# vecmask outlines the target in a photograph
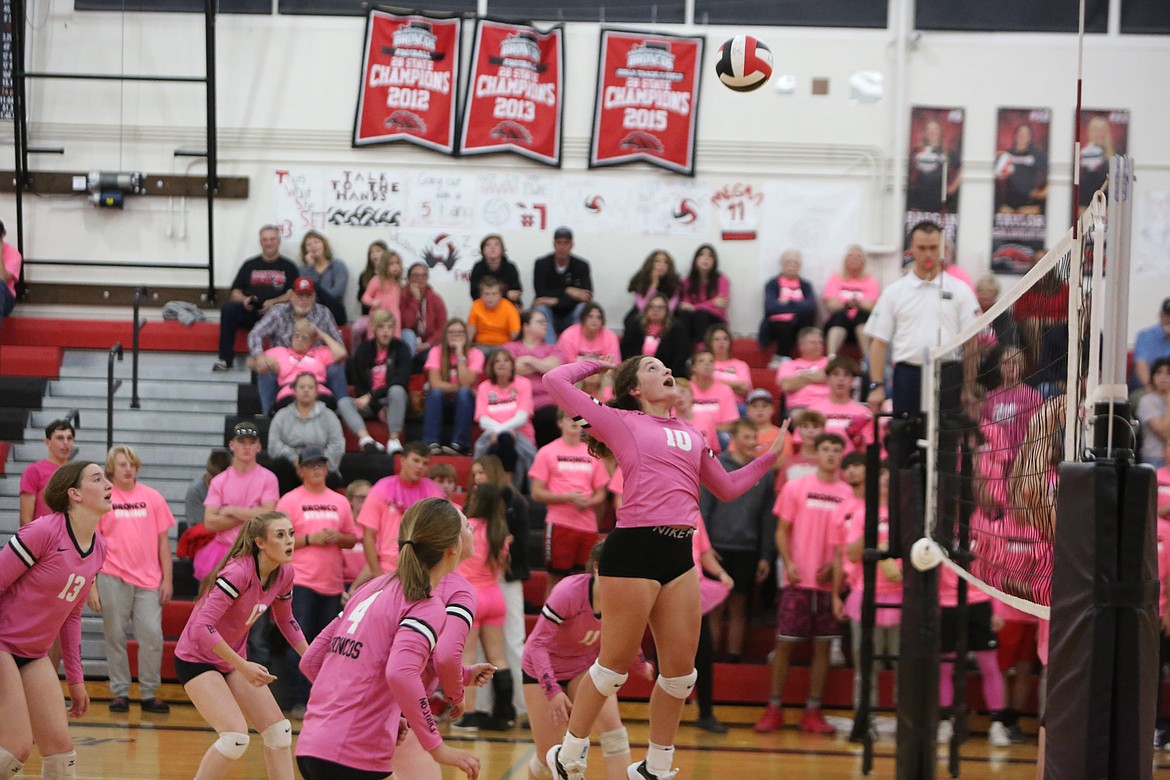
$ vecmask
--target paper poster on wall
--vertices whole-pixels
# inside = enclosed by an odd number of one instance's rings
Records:
[[[1131,276],[1135,279],[1170,279],[1170,191],[1139,191],[1142,218],[1134,240],[1134,262]]]
[[[547,231],[555,228],[549,217],[550,202],[554,188],[554,179],[548,176],[533,174],[481,174],[476,178],[478,203],[477,222],[485,231],[495,232],[514,231]]]
[[[1042,108],[1000,108],[998,114],[994,174],[996,182],[992,236],[992,255],[991,268],[995,273],[1023,275],[1032,267],[1033,256],[1044,249],[1047,241],[1046,209],[1048,192],[1049,134],[1051,110]]]
[[[454,151],[456,114],[454,105],[459,69],[460,20],[456,18],[439,18],[423,15],[399,15],[372,9],[367,18],[359,91],[352,143],[356,146],[404,141],[449,154]]]
[[[274,211],[283,239],[297,238],[309,229],[324,230],[334,226],[375,227],[399,226],[403,224],[403,211],[406,200],[406,184],[402,177],[391,171],[366,168],[328,169],[276,169],[274,180]]]
[[[769,218],[760,225],[758,247],[758,277],[761,285],[780,274],[779,258],[786,249],[798,249],[803,256],[802,276],[808,279],[819,294],[831,272],[840,270],[846,249],[851,244],[860,243],[863,218],[864,189],[861,185],[840,184],[795,180],[765,182],[762,188]]]
[[[478,244],[481,236],[470,231],[446,231],[433,229],[409,228],[391,232],[386,238],[389,248],[401,256],[405,270],[418,261],[425,263],[430,270],[429,283],[444,299],[448,306],[448,314],[452,317],[466,317],[471,302],[467,293],[471,270],[479,256]]]
[[[417,171],[410,174],[408,181],[409,198],[405,211],[404,225],[411,227],[438,227],[455,230],[471,228],[474,224],[476,195],[474,175],[450,172],[445,169],[437,169],[432,172]]]
[[[642,182],[638,192],[639,205],[638,210],[643,219],[642,232],[651,235],[705,235],[708,229],[711,193],[708,186],[700,181],[674,178],[665,180],[661,177],[655,176]]]
[[[480,19],[476,26],[471,66],[461,133],[460,153],[465,155],[510,152],[556,167],[561,166],[564,54],[562,25],[543,33],[533,26]]]
[[[916,107],[911,109],[910,143],[908,162],[906,208],[904,218],[904,249],[909,248],[909,234],[914,225],[924,220],[931,220],[943,227],[946,238],[957,243],[959,215],[959,199],[962,177],[962,142],[965,114],[963,107]]]
[[[591,168],[641,161],[687,175],[693,175],[696,126],[704,38],[675,36],[602,29],[599,66],[589,164]]]
[[[588,176],[558,177],[550,208],[550,223],[554,226],[565,225],[570,227],[576,235],[633,233],[638,230],[635,208],[637,186],[634,178],[620,175],[608,176]]]
[[[763,191],[757,186],[737,181],[718,185],[711,198],[711,202],[717,212],[721,228],[721,236],[723,241],[739,241],[756,240],[759,226],[759,220],[765,197]]]
[[[1080,119],[1080,135],[1081,143],[1079,189],[1078,200],[1075,217],[1089,205],[1095,192],[1104,187],[1108,179],[1111,160],[1114,155],[1125,155],[1127,151],[1130,114],[1126,109],[1082,109]]]

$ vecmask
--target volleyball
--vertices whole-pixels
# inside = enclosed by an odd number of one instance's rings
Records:
[[[724,42],[719,49],[719,55],[716,65],[716,72],[720,81],[730,89],[742,92],[754,91],[766,83],[772,74],[773,62],[771,51],[765,44],[752,36],[738,35]]]

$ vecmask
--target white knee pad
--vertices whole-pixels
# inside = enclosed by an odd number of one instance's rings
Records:
[[[589,669],[590,676],[596,688],[603,696],[607,698],[616,694],[628,678],[628,674],[621,674],[602,666],[599,661],[595,661]]]
[[[600,733],[600,742],[603,756],[610,757],[630,754],[630,749],[628,731],[624,726],[607,732]]]
[[[272,724],[261,732],[265,748],[276,749],[289,748],[292,743],[291,728],[291,724],[289,720],[285,719]]]
[[[237,760],[243,756],[246,751],[250,741],[249,735],[245,733],[229,732],[221,732],[213,746],[219,753],[230,760]]]
[[[541,762],[538,756],[534,753],[529,762],[529,771],[531,775],[539,780],[552,780],[553,776],[552,772],[545,764]]]
[[[75,778],[76,751],[53,754],[42,758],[42,769],[41,776],[42,780],[66,780],[70,778]]]
[[[692,669],[692,672],[686,675],[677,677],[665,677],[659,674],[656,684],[672,697],[684,700],[688,697],[696,682],[697,678],[697,670]]]
[[[0,748],[0,777],[5,779],[13,777],[19,773],[23,767],[23,763],[16,759],[17,758],[1,746]]]

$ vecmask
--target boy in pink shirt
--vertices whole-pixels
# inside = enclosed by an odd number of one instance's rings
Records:
[[[138,676],[144,712],[169,713],[168,703],[155,695],[161,681],[161,664],[163,648],[162,607],[172,596],[172,557],[168,534],[175,521],[168,504],[157,491],[136,481],[141,462],[134,450],[126,445],[115,445],[108,453],[105,466],[106,475],[112,482],[111,511],[103,516],[97,528],[109,545],[106,560],[89,597],[89,607],[102,615],[110,690],[113,697],[109,706],[111,712],[128,712],[131,677],[126,644],[128,627],[132,624],[134,637],[138,643]]]
[[[399,457],[398,474],[381,479],[372,487],[357,519],[363,535],[362,546],[366,556],[366,566],[351,587],[350,593],[369,579],[383,573],[391,573],[397,569],[398,551],[398,533],[403,513],[413,504],[425,498],[447,498],[442,489],[433,481],[425,476],[429,466],[430,448],[422,442],[408,442]]]
[[[713,426],[717,432],[720,449],[726,446],[730,439],[730,428],[739,417],[738,408],[734,392],[729,386],[715,379],[714,370],[714,356],[709,350],[702,348],[695,351],[692,358],[690,385],[692,396],[692,411],[695,426],[702,430]]]
[[[549,590],[566,575],[584,570],[593,549],[600,538],[595,508],[605,503],[609,476],[603,463],[589,454],[588,447],[582,440],[581,424],[558,407],[557,423],[561,436],[538,451],[529,473],[532,499],[546,505],[545,557],[550,579]]]
[[[843,618],[841,594],[844,537],[837,513],[840,506],[852,497],[852,489],[838,478],[844,441],[837,434],[823,433],[814,440],[817,471],[786,484],[778,497],[773,510],[778,519],[776,541],[788,585],[781,593],[778,608],[776,644],[772,670],[770,702],[754,728],[761,733],[776,731],[784,725],[782,702],[792,648],[799,642],[813,640],[813,657],[810,670],[809,695],[800,724],[801,731],[831,735],[835,730],[824,718],[820,710],[820,700],[828,670],[831,639],[840,635],[840,622]]]
[[[782,459],[777,468],[775,491],[778,497],[786,484],[816,471],[816,458],[815,441],[821,434],[826,432],[824,415],[819,412],[807,409],[798,412],[793,418],[796,425],[795,445],[799,448],[793,453]]]
[[[873,416],[868,406],[857,401],[852,396],[854,378],[859,375],[859,369],[855,361],[847,357],[838,357],[828,362],[825,369],[829,394],[825,399],[808,404],[808,409],[822,413],[825,418],[825,431],[841,436],[846,444],[845,454],[855,451],[863,451],[874,439],[872,420]]]
[[[44,490],[53,474],[62,465],[68,462],[74,447],[74,428],[67,419],[53,420],[45,428],[45,445],[48,452],[46,459],[34,463],[26,467],[21,477],[19,492],[19,523],[21,528],[37,518],[51,513],[43,498]]]
[[[346,497],[326,487],[328,463],[324,450],[317,447],[308,447],[300,452],[298,472],[303,484],[282,496],[277,505],[277,510],[287,514],[293,526],[295,550],[291,564],[294,574],[293,599],[293,614],[307,640],[311,642],[340,611],[344,569],[343,550],[351,548],[357,542],[357,530]],[[302,717],[309,698],[309,682],[298,670],[292,673],[291,709],[293,718]]]
[[[777,369],[776,384],[786,396],[786,406],[790,415],[793,410],[807,407],[828,397],[829,392],[825,370],[829,359],[824,355],[824,337],[820,330],[814,327],[805,327],[798,334],[798,357],[786,361]]]

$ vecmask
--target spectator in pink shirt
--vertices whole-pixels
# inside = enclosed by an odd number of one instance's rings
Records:
[[[550,326],[544,312],[534,308],[520,313],[521,335],[519,339],[508,343],[504,346],[515,358],[517,374],[529,380],[532,386],[534,414],[533,421],[536,446],[543,446],[556,437],[556,406],[551,400],[541,381],[544,373],[561,364],[562,359],[555,345],[547,342],[546,337]]]
[[[694,351],[691,368],[690,387],[692,395],[692,411],[696,427],[703,431],[713,426],[717,434],[718,450],[725,449],[730,440],[730,432],[733,425],[740,417],[734,393],[729,386],[716,380],[714,369],[714,355],[704,347]]]
[[[278,346],[265,350],[264,356],[275,361],[278,387],[274,406],[271,402],[262,411],[266,414],[292,403],[294,399],[293,381],[302,374],[310,372],[317,380],[320,398],[336,402],[327,383],[327,372],[330,365],[345,360],[347,353],[344,346],[319,329],[307,319],[296,320],[292,328],[291,347]]]
[[[653,356],[662,361],[676,376],[685,377],[688,372],[687,361],[692,347],[685,323],[675,318],[671,312],[669,302],[663,293],[653,293],[649,297],[639,315],[635,317],[627,317],[620,344],[623,360],[638,355]]]
[[[828,354],[835,356],[847,340],[855,341],[863,354],[868,354],[868,339],[865,335],[865,323],[881,291],[876,278],[866,272],[867,255],[860,245],[854,244],[847,248],[841,273],[832,273],[825,285],[822,301],[829,314],[825,327]]]
[[[805,408],[828,397],[829,392],[825,370],[829,360],[824,352],[824,338],[820,330],[814,327],[808,327],[801,330],[798,339],[798,357],[783,362],[777,370],[776,383],[785,395],[786,401],[786,410],[789,415],[795,410]]]
[[[442,343],[430,351],[425,364],[428,380],[428,386],[423,417],[422,439],[429,444],[433,453],[445,452],[464,456],[470,452],[472,423],[475,409],[475,388],[483,371],[484,353],[470,346],[467,324],[459,319],[451,319],[444,330]],[[454,418],[450,444],[440,446],[444,420],[448,410],[453,410]]]
[[[127,445],[115,445],[108,453],[105,465],[106,476],[114,483],[111,495],[112,510],[102,517],[97,528],[108,544],[107,557],[88,602],[92,611],[102,614],[110,690],[113,697],[109,706],[111,712],[128,712],[131,677],[126,644],[128,628],[132,625],[134,637],[138,644],[138,675],[143,712],[168,713],[169,705],[155,694],[161,682],[161,664],[163,651],[162,606],[170,600],[173,592],[172,557],[168,534],[175,521],[167,502],[157,491],[136,481],[142,463],[133,448]]]
[[[5,241],[6,231],[3,222],[0,222],[0,263],[0,325],[3,319],[11,313],[16,303],[16,285],[20,278],[22,263],[22,257],[18,249]]]
[[[840,622],[844,617],[841,595],[844,537],[837,515],[838,507],[852,497],[852,490],[840,478],[840,465],[844,442],[837,434],[823,433],[815,440],[816,472],[786,484],[777,499],[774,512],[777,518],[776,545],[783,563],[787,584],[781,594],[778,607],[776,642],[769,703],[754,728],[762,733],[779,730],[785,724],[782,702],[792,648],[798,643],[813,641],[813,654],[809,682],[809,694],[799,728],[809,733],[830,734],[836,731],[821,714],[821,698],[828,670],[831,639],[840,636]]]
[[[368,307],[370,314],[378,310],[386,311],[393,315],[395,320],[394,338],[402,338],[401,328],[398,324],[401,318],[401,301],[403,296],[402,279],[404,270],[401,256],[392,251],[381,252],[375,263],[375,272],[367,284],[360,299],[364,307]],[[358,344],[374,335],[368,314],[354,321],[351,338],[351,346],[355,351]]]
[[[845,454],[863,449],[874,440],[873,416],[868,406],[856,400],[852,396],[854,381],[860,372],[855,361],[847,357],[837,357],[830,360],[825,367],[829,392],[828,396],[807,406],[809,410],[820,412],[825,418],[825,431],[841,436],[845,442]]]
[[[597,360],[614,363],[621,359],[621,351],[618,337],[615,332],[607,328],[604,309],[598,303],[588,302],[582,307],[579,321],[563,330],[557,340],[557,346],[564,364],[584,360]]]
[[[759,342],[762,347],[774,346],[776,355],[773,365],[790,355],[801,329],[813,326],[817,315],[817,302],[811,282],[801,277],[802,258],[800,250],[788,249],[783,252],[780,258],[781,273],[766,284],[764,292],[764,317],[759,328]]]
[[[750,368],[745,361],[734,358],[732,352],[732,333],[726,325],[716,324],[708,328],[704,336],[704,344],[714,357],[714,375],[716,380],[729,386],[735,394],[741,417],[746,413],[746,396],[752,389],[752,385]]]
[[[689,273],[682,281],[680,289],[680,298],[677,311],[688,324],[692,343],[702,339],[712,325],[727,322],[727,312],[730,302],[730,283],[727,277],[718,270],[718,258],[713,245],[704,243],[696,250]]]
[[[477,388],[475,415],[482,433],[475,443],[473,455],[478,458],[491,453],[499,457],[505,470],[519,489],[525,490],[529,467],[536,455],[535,436],[532,421],[533,411],[533,389],[528,379],[516,376],[515,359],[507,349],[499,348],[491,352],[487,361],[486,377]]]
[[[293,615],[310,643],[340,611],[344,574],[343,551],[352,547],[357,541],[357,529],[346,497],[326,487],[328,460],[323,449],[316,447],[308,447],[301,451],[297,470],[303,484],[282,496],[277,505],[277,510],[287,515],[293,526],[295,550],[292,562],[293,574]],[[294,718],[302,718],[309,698],[309,681],[297,670],[292,672],[291,712]]]
[[[44,500],[44,491],[50,479],[59,467],[67,463],[73,452],[74,446],[74,428],[68,420],[61,419],[53,421],[46,426],[44,442],[47,450],[47,457],[26,467],[21,477],[19,492],[19,523],[22,527],[51,511]]]
[[[631,277],[627,291],[634,294],[634,305],[624,318],[627,329],[631,321],[636,321],[644,311],[651,297],[660,294],[664,297],[671,312],[678,306],[682,282],[675,267],[674,261],[669,253],[663,250],[654,250],[645,259],[640,269]]]

